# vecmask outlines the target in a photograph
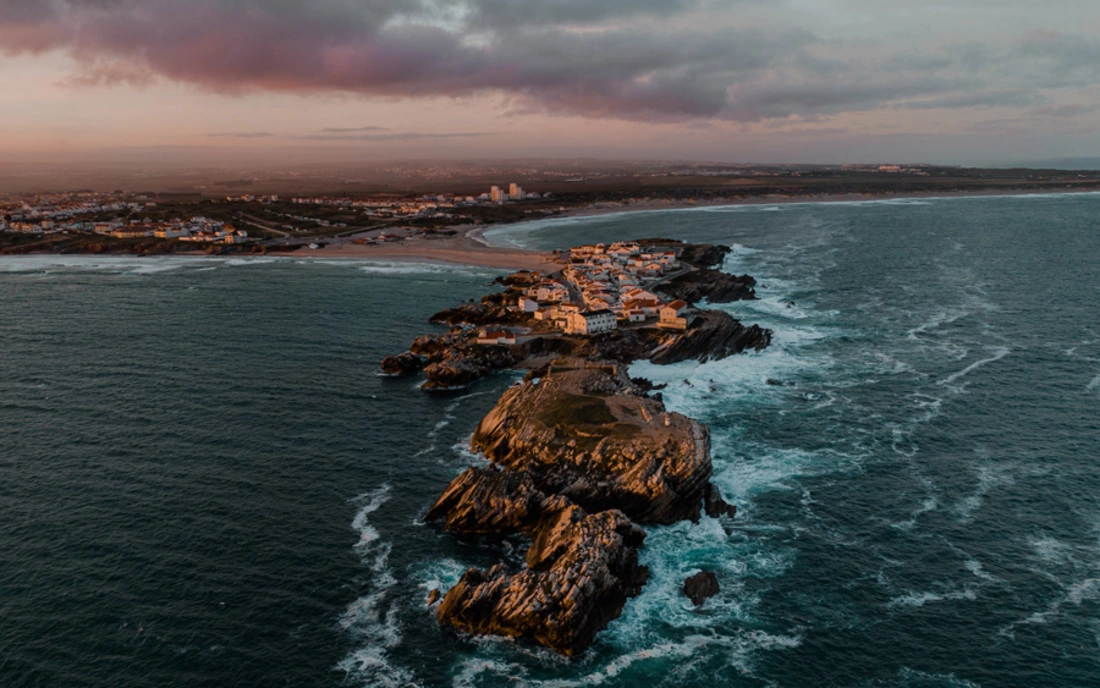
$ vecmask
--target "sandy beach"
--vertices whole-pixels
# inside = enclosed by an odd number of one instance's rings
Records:
[[[315,250],[302,249],[291,256],[306,258],[338,258],[447,263],[516,270],[547,270],[554,271],[560,268],[549,253],[492,247],[473,232],[487,228],[473,225],[454,227],[456,236],[441,238],[415,238],[391,243],[370,245],[347,242],[333,243]]]
[[[493,246],[484,236],[487,232],[507,226],[502,224],[464,225],[451,228],[456,231],[456,236],[430,239],[417,238],[387,244],[367,245],[347,242],[333,243],[316,250],[302,249],[288,257],[313,258],[317,257],[457,264],[516,270],[523,269],[553,272],[562,266],[548,253]],[[625,213],[708,208],[713,207],[810,203],[865,202],[911,199],[1007,196],[1031,195],[1035,193],[1063,193],[1050,191],[1002,191],[988,190],[971,192],[909,192],[885,194],[845,194],[786,196],[781,195],[723,200],[709,200],[698,203],[655,199],[631,203],[610,202],[569,209],[557,215],[546,217],[533,217],[525,222],[556,218],[583,217]]]

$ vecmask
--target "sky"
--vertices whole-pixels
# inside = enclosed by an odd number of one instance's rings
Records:
[[[1100,2],[1091,0],[404,0],[0,0],[0,154],[11,160],[76,159],[102,151],[186,150],[200,157],[264,156],[294,161],[333,159],[572,157],[683,159],[735,162],[909,162],[986,164],[1100,154]]]

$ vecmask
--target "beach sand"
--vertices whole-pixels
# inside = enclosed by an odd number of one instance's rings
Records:
[[[456,236],[438,239],[412,239],[399,242],[374,245],[347,243],[334,243],[316,250],[302,249],[291,256],[305,258],[337,258],[447,263],[516,270],[522,269],[554,272],[562,268],[549,253],[493,247],[477,239],[474,232],[486,228],[470,225],[454,228],[457,232]]]

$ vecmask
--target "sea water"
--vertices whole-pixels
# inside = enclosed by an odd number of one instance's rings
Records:
[[[770,349],[717,362],[634,366],[631,372],[666,384],[666,404],[711,426],[716,485],[740,509],[736,519],[650,528],[642,555],[651,580],[581,658],[567,660],[525,642],[465,638],[439,627],[425,601],[429,590],[451,586],[469,566],[487,566],[512,553],[439,533],[419,520],[448,481],[479,458],[467,450],[470,431],[518,374],[501,372],[457,393],[425,394],[415,380],[377,377],[378,360],[406,348],[436,310],[482,294],[499,270],[343,261],[19,256],[0,263],[0,686],[716,686],[1088,686],[1100,684],[1100,198],[1088,194],[729,207],[623,214],[527,223],[489,232],[496,243],[546,249],[586,242],[659,236],[732,245],[725,270],[757,276],[759,300],[715,306],[776,332]],[[684,578],[700,570],[716,572],[722,591],[697,610],[679,591]]]

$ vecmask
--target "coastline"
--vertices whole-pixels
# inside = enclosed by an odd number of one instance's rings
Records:
[[[471,266],[507,270],[556,271],[559,265],[549,253],[496,244],[486,235],[492,231],[513,225],[602,216],[733,207],[844,203],[868,203],[904,200],[985,198],[1093,194],[1100,193],[1100,189],[1030,190],[1012,189],[938,192],[910,191],[876,193],[777,195],[706,200],[698,202],[663,199],[649,199],[637,202],[605,201],[566,209],[556,215],[523,217],[512,223],[468,224],[451,227],[456,235],[443,238],[405,240],[399,243],[376,245],[353,244],[349,241],[332,242],[320,248],[285,252],[212,254],[202,251],[191,250],[151,255],[123,252],[55,254],[47,251],[3,254],[7,256],[80,255],[106,255],[139,257],[172,256],[197,257],[270,258],[274,257],[292,260],[337,259]]]

